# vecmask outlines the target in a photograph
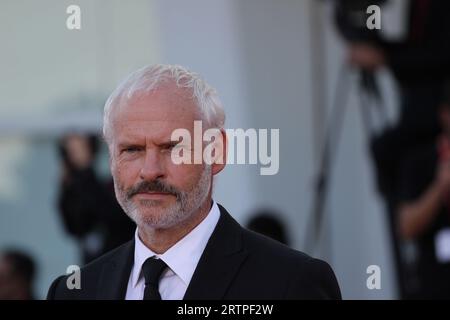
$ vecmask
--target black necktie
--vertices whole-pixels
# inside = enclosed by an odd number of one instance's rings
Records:
[[[143,300],[161,300],[161,298],[158,287],[159,287],[159,280],[162,273],[166,268],[167,266],[163,260],[152,257],[147,259],[142,266],[142,270],[145,280],[145,285],[144,296]]]

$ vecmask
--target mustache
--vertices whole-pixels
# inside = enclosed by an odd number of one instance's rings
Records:
[[[174,187],[161,181],[162,180],[155,180],[153,181],[143,181],[137,184],[129,189],[126,194],[127,198],[129,199],[135,195],[140,193],[149,192],[155,192],[168,193],[174,195],[178,198],[180,197],[180,192]]]

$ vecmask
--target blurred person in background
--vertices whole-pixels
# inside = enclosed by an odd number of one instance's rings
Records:
[[[268,209],[262,209],[256,211],[252,216],[252,217],[247,224],[247,228],[252,231],[256,232],[269,237],[280,242],[281,244],[289,245],[289,242],[285,226],[279,217],[279,213],[274,210]]]
[[[416,147],[407,154],[400,170],[399,197],[399,203],[397,214],[399,233],[402,239],[414,241],[418,249],[416,265],[419,285],[418,298],[433,299],[450,299],[450,86],[448,86],[445,98],[440,105],[438,117],[441,123],[442,133],[433,142]]]
[[[129,240],[132,236],[135,228],[133,223],[125,216],[114,196],[114,189],[112,181],[102,181],[97,175],[94,169],[94,165],[99,148],[98,136],[85,134],[72,133],[64,136],[60,141],[59,148],[61,159],[62,173],[58,199],[58,205],[63,224],[67,233],[76,238],[80,246],[83,262],[87,263],[112,249]]]
[[[406,40],[399,42],[390,42],[381,40],[374,43],[357,42],[349,43],[349,61],[355,66],[368,71],[375,71],[381,67],[386,67],[390,69],[397,80],[400,90],[401,103],[399,121],[394,127],[386,129],[381,135],[373,139],[372,144],[379,175],[381,191],[389,197],[395,193],[396,173],[401,164],[403,152],[410,148],[433,140],[440,131],[440,127],[436,115],[438,107],[442,97],[444,85],[450,74],[450,25],[446,14],[450,11],[450,2],[437,0],[411,0]]]
[[[439,125],[435,116],[438,104],[443,91],[443,86],[450,73],[450,26],[448,22],[447,14],[450,10],[450,2],[438,0],[411,0],[407,32],[407,36],[403,41],[393,42],[380,39],[375,42],[365,42],[361,41],[349,43],[349,59],[352,64],[364,70],[374,71],[384,66],[391,70],[399,85],[402,100],[399,121],[396,134],[402,135],[402,142],[413,146],[419,141],[428,140],[436,135],[439,130]]]
[[[450,73],[450,25],[446,14],[450,11],[450,2],[437,0],[410,0],[409,13],[408,34],[405,40],[401,42],[391,42],[380,40],[375,43],[367,42],[353,42],[348,45],[350,62],[363,70],[375,71],[381,67],[386,67],[390,69],[399,83],[401,101],[399,122],[392,128],[387,129],[372,141],[374,154],[380,178],[380,187],[385,194],[393,194],[395,187],[395,177],[402,158],[401,156],[406,149],[433,140],[440,131],[440,127],[435,115],[442,97],[444,84]]]
[[[2,252],[0,256],[0,300],[34,300],[33,287],[36,269],[33,259],[27,254],[21,251],[9,249]]]
[[[401,297],[408,298],[414,289],[408,285],[411,281],[405,260],[404,253],[397,236],[396,215],[399,197],[398,192],[402,177],[398,174],[403,167],[403,161],[410,161],[404,156],[420,145],[433,143],[440,131],[440,127],[436,117],[437,109],[442,98],[444,84],[450,73],[450,26],[447,15],[450,10],[450,2],[438,0],[410,0],[407,27],[407,34],[404,40],[396,42],[386,41],[375,37],[379,41],[356,41],[348,43],[348,58],[351,64],[367,72],[373,73],[382,67],[387,67],[396,78],[400,92],[400,110],[398,122],[392,126],[388,126],[380,133],[371,138],[371,149],[376,169],[378,187],[386,202],[391,236],[393,243],[394,253]]]

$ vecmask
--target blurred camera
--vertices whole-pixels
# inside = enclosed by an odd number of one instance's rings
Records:
[[[334,17],[337,28],[343,37],[350,42],[368,42],[375,43],[379,41],[379,34],[378,30],[371,30],[366,27],[367,16],[367,8],[372,5],[383,6],[388,0],[334,0],[335,4]]]

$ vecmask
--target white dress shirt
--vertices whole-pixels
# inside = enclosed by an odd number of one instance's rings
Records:
[[[135,234],[135,241],[134,264],[131,271],[128,283],[125,300],[142,300],[144,295],[145,281],[141,271],[142,266],[146,259],[154,256],[164,261],[168,267],[161,276],[159,284],[159,290],[162,300],[181,300],[184,296],[205,247],[216,226],[220,216],[220,210],[214,201],[210,211],[203,221],[198,225],[189,233],[164,253],[160,255],[156,254],[151,250],[140,240],[137,228]]]

